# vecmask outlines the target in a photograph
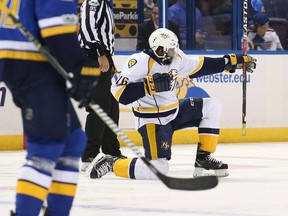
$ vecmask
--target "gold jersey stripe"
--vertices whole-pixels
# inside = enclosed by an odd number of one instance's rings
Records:
[[[157,140],[156,142],[156,131],[155,124],[147,124],[146,127],[149,143],[151,156],[152,158],[152,160],[158,159]]]
[[[77,31],[77,25],[68,25],[66,26],[59,26],[43,29],[41,31],[42,37],[46,38],[47,37],[54,36],[62,34],[72,33],[76,33]]]
[[[179,102],[177,100],[177,102],[166,106],[156,107],[133,107],[134,110],[140,112],[150,113],[157,112],[158,114],[158,110],[160,112],[167,111],[177,108],[179,106]]]
[[[119,99],[126,87],[126,85],[124,85],[120,88],[119,88],[115,94],[115,98],[118,102],[119,100]]]
[[[38,185],[34,184],[31,182],[20,180],[18,180],[17,185],[17,186],[16,190],[17,194],[23,194],[29,196],[34,197],[40,200],[44,201],[46,198],[48,194],[48,189],[45,188]]]
[[[155,60],[154,59],[150,57],[148,61],[148,74],[149,74],[155,62]]]
[[[177,53],[176,53],[175,57],[177,57],[181,59],[183,58]]]
[[[192,71],[191,71],[189,75],[192,75],[199,71],[202,67],[204,62],[204,56],[200,56],[198,57],[199,59],[199,63],[197,67]]]
[[[49,193],[52,193],[60,195],[69,196],[73,196],[71,197],[75,196],[76,190],[76,186],[77,188],[76,184],[67,184],[59,182],[52,182],[51,186],[49,190]]]
[[[10,59],[28,60],[37,61],[48,61],[46,57],[40,53],[33,52],[21,51],[2,50],[1,50],[0,53],[0,59],[5,59],[3,58]]]

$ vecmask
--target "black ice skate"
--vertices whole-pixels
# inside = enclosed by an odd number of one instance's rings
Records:
[[[115,157],[107,154],[108,155],[104,155],[103,153],[102,159],[101,157],[95,164],[92,169],[90,174],[90,178],[93,179],[97,178],[98,179],[105,175],[109,172],[113,171],[113,166],[115,162],[115,161],[119,159],[119,157]]]
[[[198,177],[203,175],[203,171],[206,170],[210,170],[214,171],[215,175],[218,177],[225,177],[229,175],[228,169],[228,165],[224,163],[221,161],[219,161],[212,157],[210,152],[208,152],[198,149],[197,152],[195,164],[194,163],[195,169],[193,175],[194,177]]]
[[[85,176],[89,176],[93,167],[99,160],[105,156],[106,155],[101,152],[93,159],[94,158],[88,158],[87,161],[83,162],[82,161],[82,166],[80,170],[80,172],[84,174]]]

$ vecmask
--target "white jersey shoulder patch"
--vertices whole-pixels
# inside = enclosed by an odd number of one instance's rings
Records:
[[[130,59],[128,63],[128,68],[130,68],[137,64],[137,60],[133,58],[134,59]]]

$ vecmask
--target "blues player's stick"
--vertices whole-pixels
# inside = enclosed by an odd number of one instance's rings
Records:
[[[247,78],[246,63],[244,63],[243,65],[242,78],[243,76],[242,87],[242,136],[246,136],[246,94]],[[243,55],[247,55],[247,35],[248,11],[248,0],[243,0],[243,21],[242,19],[243,25],[243,34],[242,47]]]
[[[120,137],[127,146],[138,156],[139,156],[142,160],[149,168],[167,187],[171,189],[186,190],[192,190],[190,191],[199,190],[204,190],[213,188],[217,186],[218,182],[218,178],[215,176],[207,176],[195,178],[177,178],[171,177],[164,175],[157,170],[150,162],[147,158],[145,158],[138,148],[128,137],[122,130],[118,128],[117,124],[107,115],[99,105],[90,103],[89,105],[93,110],[103,121],[116,135]],[[9,10],[0,0],[0,10],[10,18],[25,37],[37,47],[42,54],[46,56],[49,62],[67,82],[71,85],[70,78],[67,72],[49,52],[23,25]]]

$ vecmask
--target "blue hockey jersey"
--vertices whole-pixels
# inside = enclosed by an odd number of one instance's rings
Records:
[[[80,47],[77,37],[78,18],[77,13],[77,0],[3,0],[7,7],[20,21],[43,45],[47,47],[60,63],[67,71],[79,72],[84,65],[93,65],[92,61],[88,59],[83,51]],[[41,68],[51,67],[48,62],[45,56],[39,52],[32,42],[28,41],[15,26],[10,18],[0,11],[0,81],[5,81],[18,78],[32,72],[41,72]]]

